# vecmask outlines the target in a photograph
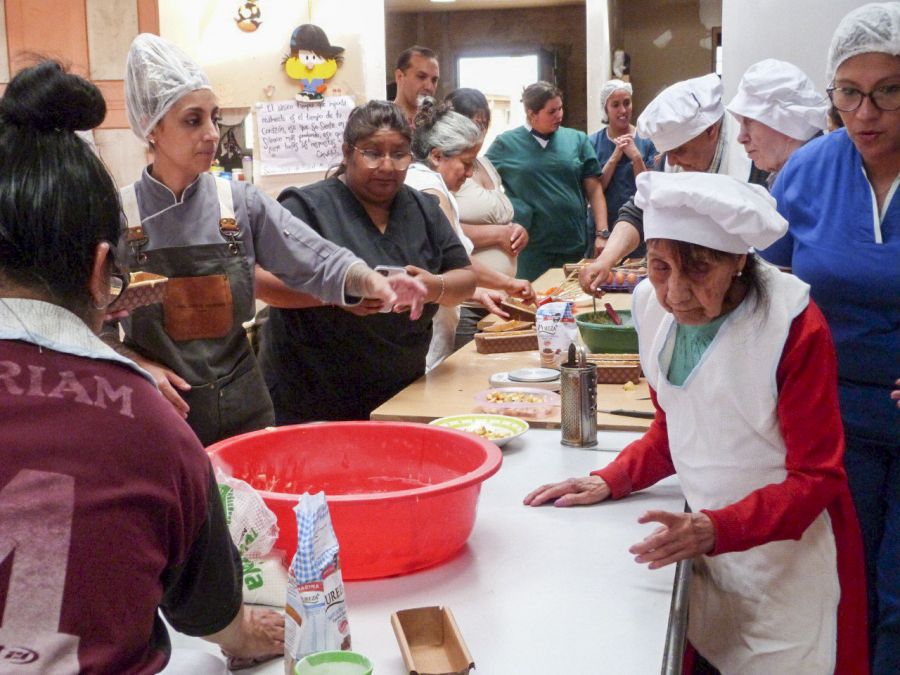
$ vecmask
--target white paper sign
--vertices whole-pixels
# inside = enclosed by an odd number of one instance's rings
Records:
[[[332,96],[317,102],[301,102],[290,100],[256,103],[259,139],[259,152],[261,160],[261,175],[271,175],[322,171],[339,163],[342,159],[341,148],[343,133],[349,114],[355,106],[353,98],[348,96]]]

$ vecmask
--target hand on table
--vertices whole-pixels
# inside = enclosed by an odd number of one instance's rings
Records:
[[[610,497],[611,491],[607,483],[598,476],[590,475],[590,476],[570,478],[561,482],[542,485],[528,494],[523,501],[525,505],[538,506],[554,499],[554,506],[563,507],[598,503]]]
[[[630,547],[628,551],[636,556],[635,561],[639,563],[649,563],[649,569],[657,569],[680,560],[689,559],[713,550],[715,543],[715,531],[713,523],[705,513],[675,513],[654,510],[647,512],[637,520],[641,524],[656,522],[662,524],[641,542]]]
[[[262,608],[253,608],[243,605],[239,613],[227,628],[218,633],[204,638],[217,643],[221,646],[223,654],[227,656],[230,670],[245,668],[282,655],[284,651],[284,617],[274,610]]]

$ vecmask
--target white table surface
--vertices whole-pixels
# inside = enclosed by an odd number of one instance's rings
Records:
[[[407,675],[389,619],[393,610],[432,605],[450,606],[476,665],[475,673],[494,675],[544,675],[643,674],[660,672],[675,565],[653,572],[634,562],[627,549],[654,529],[635,521],[647,508],[682,511],[683,499],[674,477],[623,500],[576,508],[528,507],[521,504],[525,494],[542,483],[585,474],[608,463],[622,446],[639,435],[625,432],[600,432],[600,451],[561,447],[559,430],[532,430],[503,447],[504,462],[499,472],[483,484],[474,530],[466,545],[453,559],[421,572],[382,580],[344,582],[354,650],[364,653],[375,663],[375,675]],[[170,631],[174,648],[218,653],[217,646]],[[282,660],[276,660],[245,673],[283,673]]]

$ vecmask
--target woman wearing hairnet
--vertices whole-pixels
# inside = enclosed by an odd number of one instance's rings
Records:
[[[832,39],[827,61],[828,94],[846,126],[796,150],[781,172],[772,190],[780,211],[790,223],[788,236],[762,254],[777,264],[792,266],[794,273],[810,284],[812,297],[821,308],[834,336],[838,358],[838,379],[841,410],[846,439],[845,463],[863,535],[866,557],[870,631],[874,674],[900,673],[900,412],[890,396],[900,372],[900,168],[900,2],[867,4],[849,13],[840,23]]]
[[[224,181],[207,173],[218,147],[218,105],[205,74],[183,51],[155,35],[141,34],[133,41],[128,55],[125,88],[128,117],[134,133],[150,144],[153,160],[136,183],[121,190],[128,227],[120,252],[132,270],[144,270],[169,277],[165,302],[137,309],[123,323],[125,334],[124,351],[153,375],[161,391],[183,415],[205,445],[226,437],[274,424],[272,403],[241,324],[254,316],[253,270],[256,262],[293,288],[338,305],[347,305],[362,297],[378,298],[417,317],[425,291],[421,283],[401,274],[388,280],[370,269],[352,253],[325,240],[252,185]]]
[[[766,59],[750,66],[741,78],[736,95],[726,107],[740,125],[738,139],[752,162],[759,168],[769,173],[766,186],[771,188],[779,172],[793,152],[813,138],[821,135],[827,126],[828,99],[816,90],[811,80],[798,68],[790,63],[774,59]]]
[[[608,237],[617,221],[619,208],[636,192],[635,177],[651,166],[657,152],[652,142],[638,135],[632,123],[632,84],[613,78],[601,88],[600,97],[604,120],[608,125],[588,137],[602,167],[601,182],[607,204],[607,223],[598,224],[594,222],[592,213],[588,209],[589,241],[599,234],[603,237]],[[643,242],[635,256],[643,255]],[[592,249],[587,257],[595,257]]]
[[[760,261],[750,248],[768,246],[788,229],[766,190],[731,177],[698,172],[666,173],[651,171],[638,176],[635,203],[643,209],[649,277],[635,288],[632,313],[639,338],[640,359],[657,410],[648,433],[625,448],[611,463],[590,475],[541,486],[524,498],[532,507],[550,501],[563,508],[621,498],[676,473],[691,513],[647,512],[637,522],[658,524],[628,551],[654,570],[680,560],[693,559],[687,632],[691,646],[683,673],[694,675],[716,672],[699,659],[690,660],[694,650],[723,675],[866,675],[865,593],[860,535],[842,462],[843,448],[833,346],[824,319],[809,296],[809,285]]]

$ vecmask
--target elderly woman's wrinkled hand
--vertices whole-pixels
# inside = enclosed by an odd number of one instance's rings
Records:
[[[561,482],[542,485],[528,494],[523,501],[524,505],[537,506],[554,500],[554,506],[563,507],[594,504],[605,500],[611,495],[611,491],[607,483],[598,476],[591,475],[582,477],[573,477]]]
[[[629,548],[629,552],[635,555],[635,561],[639,563],[649,563],[649,569],[657,569],[672,563],[695,557],[713,550],[715,543],[715,528],[710,518],[705,513],[674,513],[663,511],[648,511],[637,520],[641,524],[656,522],[662,524],[641,542]]]

